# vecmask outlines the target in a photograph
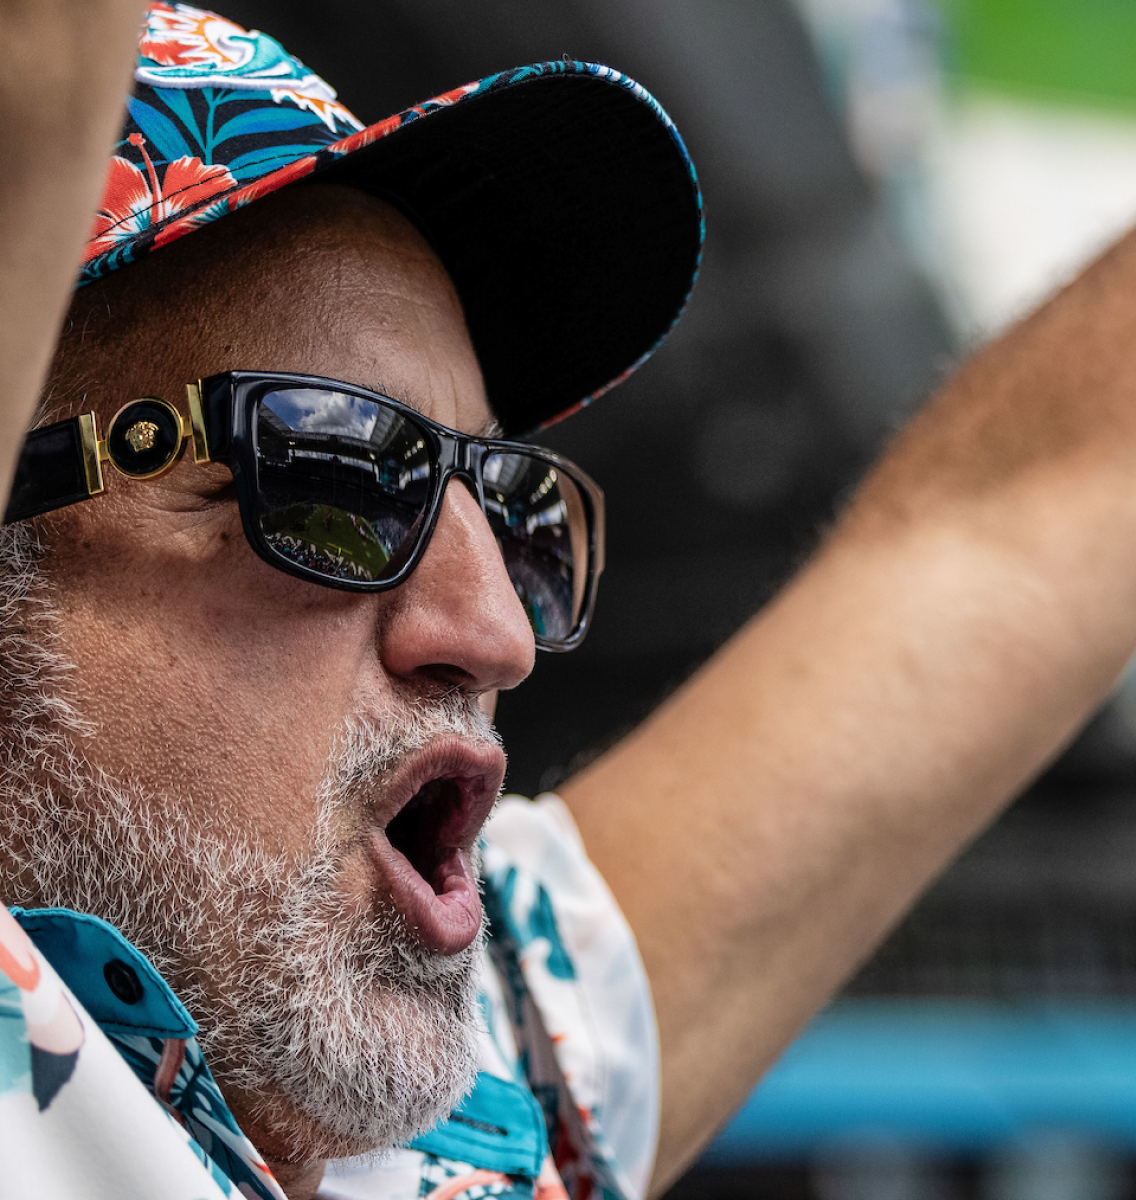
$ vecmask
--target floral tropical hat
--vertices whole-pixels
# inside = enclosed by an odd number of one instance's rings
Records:
[[[564,416],[617,383],[646,358],[678,317],[697,273],[702,237],[700,197],[693,168],[679,134],[659,104],[635,82],[605,65],[565,61],[535,64],[472,82],[366,127],[339,102],[335,91],[270,37],[189,5],[158,2],[147,13],[122,137],[115,151],[79,283],[89,283],[259,198],[313,176],[358,187],[392,200],[421,227],[456,283],[496,414],[509,434],[531,431]]]

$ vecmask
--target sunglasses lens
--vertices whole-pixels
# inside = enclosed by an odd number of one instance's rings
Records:
[[[276,554],[327,577],[363,582],[380,582],[396,574],[413,548],[431,492],[434,467],[424,432],[402,413],[349,393],[312,388],[284,388],[267,393],[258,403],[254,421],[258,475],[258,520],[263,537]]]
[[[547,461],[522,452],[495,452],[486,457],[483,469],[486,514],[500,547],[510,578],[537,635],[553,642],[566,640],[577,627],[585,603],[588,572],[588,526],[586,500],[579,486],[565,473]]]
[[[437,467],[429,435],[416,421],[387,405],[343,391],[306,386],[277,388],[258,399],[254,417],[257,474],[256,517],[262,537],[274,554],[328,579],[379,584],[394,579],[416,550],[434,489]],[[511,581],[538,637],[551,644],[567,642],[580,624],[586,603],[589,572],[589,503],[583,490],[564,469],[526,450],[494,450],[484,457],[482,472],[486,514],[501,551]]]

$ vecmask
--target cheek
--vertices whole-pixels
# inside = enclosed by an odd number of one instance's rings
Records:
[[[98,732],[82,747],[90,760],[119,778],[176,795],[192,810],[223,811],[235,824],[270,832],[286,843],[310,828],[311,802],[337,729],[349,712],[360,677],[373,671],[373,619],[359,599],[290,580],[252,555],[235,520],[206,530],[175,530],[162,539],[111,537],[114,549],[100,552],[99,538],[72,542],[74,553],[55,556],[48,567],[62,618],[62,652],[78,668],[72,685],[77,706]]]

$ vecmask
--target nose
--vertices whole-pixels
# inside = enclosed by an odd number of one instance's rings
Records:
[[[535,643],[531,626],[506,571],[496,540],[475,498],[461,481],[452,478],[447,486],[437,524],[422,559],[408,580],[389,595],[393,601],[379,627],[379,655],[387,670],[400,677],[432,680],[478,693],[514,687],[527,677],[534,665]]]

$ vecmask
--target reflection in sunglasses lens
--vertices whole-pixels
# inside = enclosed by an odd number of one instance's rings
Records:
[[[327,578],[358,582],[384,582],[403,568],[416,544],[432,494],[436,469],[425,432],[410,418],[385,404],[337,390],[298,387],[273,390],[259,400],[255,418],[257,469],[257,516],[264,539],[277,555]],[[511,581],[537,635],[553,641],[568,639],[578,624],[584,603],[589,549],[585,500],[577,484],[553,464],[525,451],[495,451],[485,457],[483,471],[485,510]]]
[[[299,388],[274,391],[260,399],[255,422],[258,471],[258,513],[261,530],[272,549],[281,556],[330,578],[378,582],[395,574],[410,551],[430,495],[432,468],[423,432],[401,414],[361,397],[330,390]]]
[[[484,466],[485,511],[501,550],[511,580],[537,635],[555,640],[567,638],[575,629],[583,603],[587,557],[587,528],[584,502],[576,484],[555,466],[535,456],[519,452],[499,452],[487,456]]]

